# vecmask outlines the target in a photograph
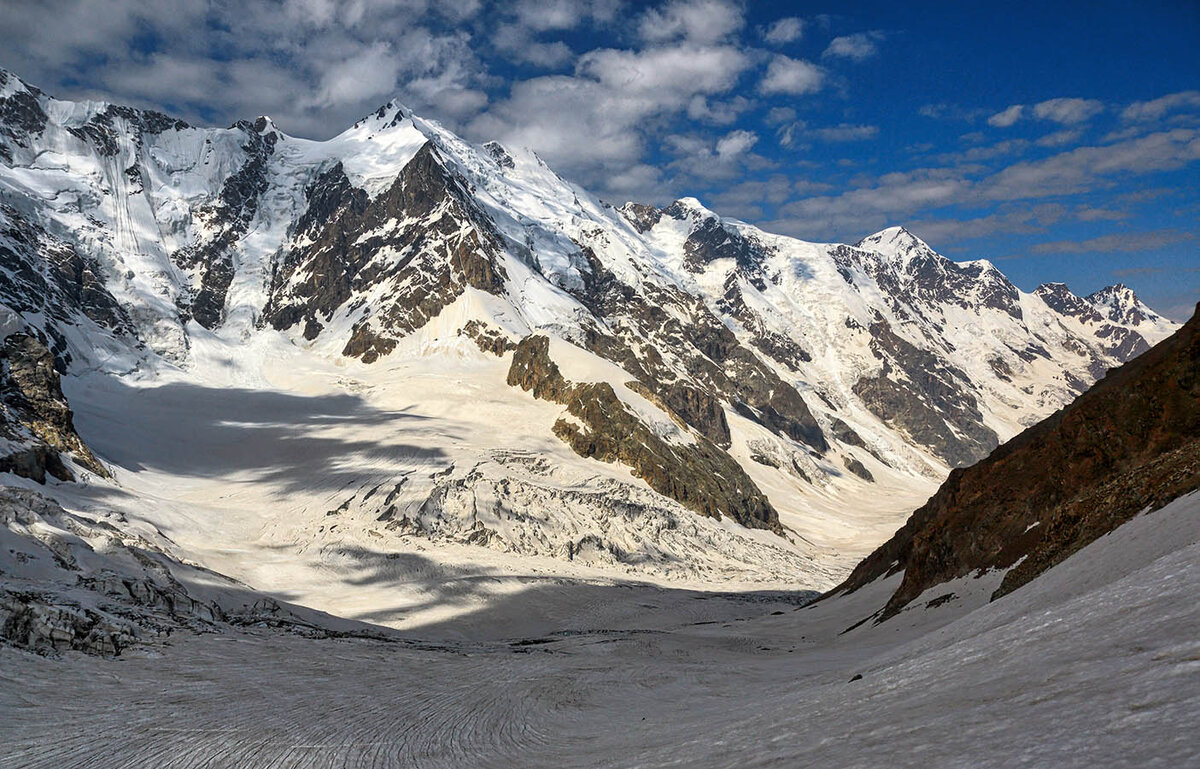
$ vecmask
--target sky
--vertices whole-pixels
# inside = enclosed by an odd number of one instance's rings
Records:
[[[532,148],[561,174],[611,202],[665,203],[690,194],[720,214],[808,240],[852,242],[887,226],[902,225],[956,261],[987,257],[1026,291],[1045,281],[1065,281],[1080,295],[1118,281],[1131,286],[1153,307],[1179,320],[1191,315],[1200,287],[1200,1],[1058,2],[740,2],[736,0],[516,0],[494,4],[476,0],[210,0],[0,0],[0,65],[61,99],[95,98],[158,109],[200,125],[221,125],[267,113],[290,135],[327,139],[393,97],[473,141],[496,140]]]

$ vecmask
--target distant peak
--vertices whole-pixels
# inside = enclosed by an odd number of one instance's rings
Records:
[[[903,256],[921,250],[927,250],[932,251],[926,243],[902,226],[894,226],[882,230],[861,240],[855,245],[859,248],[878,252],[886,255]]]
[[[1051,296],[1074,296],[1066,282],[1044,282],[1034,290],[1034,294],[1042,297]]]

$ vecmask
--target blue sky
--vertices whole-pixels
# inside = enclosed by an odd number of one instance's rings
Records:
[[[902,223],[952,259],[990,258],[1022,288],[1060,279],[1082,294],[1116,281],[1126,282],[1159,310],[1184,318],[1200,294],[1200,2],[806,2],[527,0],[493,4],[472,0],[178,2],[174,0],[0,0],[0,65],[63,98],[101,98],[163,109],[197,123],[225,124],[266,112],[289,134],[326,138],[393,96],[477,142],[494,138],[532,147],[560,172],[614,203],[629,199],[661,203],[692,194],[720,213],[805,239],[852,241],[886,226]]]

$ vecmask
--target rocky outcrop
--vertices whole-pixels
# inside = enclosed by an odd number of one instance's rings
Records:
[[[1017,436],[972,467],[955,470],[931,500],[916,512],[896,535],[860,564],[835,593],[853,591],[881,577],[903,571],[903,580],[880,614],[880,620],[892,616],[927,589],[946,581],[985,569],[1010,569],[993,598],[1010,592],[1139,513],[1157,509],[1181,495],[1200,488],[1200,312],[1177,333],[1138,358],[1114,370],[1071,405]]]
[[[99,475],[107,477],[108,473],[76,433],[72,413],[62,392],[59,377],[49,350],[33,335],[18,332],[6,336],[0,348],[0,396],[2,400],[3,414],[0,430],[12,447],[5,456],[0,456],[0,471],[11,472],[44,483],[48,474],[61,480],[72,480],[73,476],[58,455],[60,451],[72,455],[80,464]]]
[[[447,169],[432,142],[423,146],[387,190],[373,199],[352,185],[339,164],[322,174],[308,189],[309,210],[299,219],[290,250],[284,257],[272,281],[271,297],[263,319],[281,331],[304,321],[304,337],[312,339],[353,296],[360,299],[345,311],[356,319],[352,336],[342,353],[369,363],[393,350],[396,339],[424,325],[469,287],[496,294],[502,292],[506,275],[499,262],[500,240],[489,220],[472,204],[464,181]],[[361,297],[379,292],[387,293],[388,303],[381,306],[370,305]]]
[[[46,325],[46,332],[51,338],[50,346],[60,370],[65,370],[70,358],[65,339],[56,325],[76,325],[82,316],[114,335],[135,338],[133,325],[127,312],[109,291],[102,268],[95,259],[84,255],[76,247],[49,233],[41,225],[12,206],[0,204],[0,298],[8,306],[22,316],[43,315],[55,322]]]
[[[10,73],[0,69],[0,89],[13,91],[10,94],[0,99],[0,160],[11,163],[15,148],[27,148],[31,136],[41,133],[46,124],[47,117],[38,100],[39,90],[25,86],[20,80]]]
[[[749,477],[730,456],[702,436],[694,436],[694,441],[686,444],[667,443],[625,407],[608,383],[571,383],[565,379],[549,356],[549,337],[532,335],[518,343],[508,376],[507,383],[532,393],[537,398],[563,404],[574,420],[559,419],[553,430],[581,456],[627,465],[654,490],[703,515],[716,518],[727,516],[746,526],[782,532],[776,512]]]
[[[727,403],[741,415],[820,452],[828,448],[827,440],[800,393],[736,337],[703,301],[682,291],[645,285],[636,288],[618,280],[588,249],[583,252],[590,268],[576,296],[606,327],[587,325],[585,343],[589,350],[619,365],[652,390],[686,422],[718,445],[728,447],[730,439],[722,402]]]

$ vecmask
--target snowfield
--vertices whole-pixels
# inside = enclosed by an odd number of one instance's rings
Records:
[[[339,767],[343,766],[508,767],[957,766],[1184,767],[1200,762],[1200,608],[1194,598],[1200,586],[1200,495],[1193,494],[1124,525],[1008,597],[986,604],[997,575],[947,585],[957,596],[930,609],[924,597],[891,621],[844,631],[880,607],[896,577],[847,596],[798,608],[806,596],[786,593],[712,594],[634,585],[589,585],[563,581],[533,581],[514,594],[444,623],[432,623],[392,640],[312,639],[266,629],[203,635],[182,634],[112,661],[70,653],[56,659],[0,647],[0,766]]]

